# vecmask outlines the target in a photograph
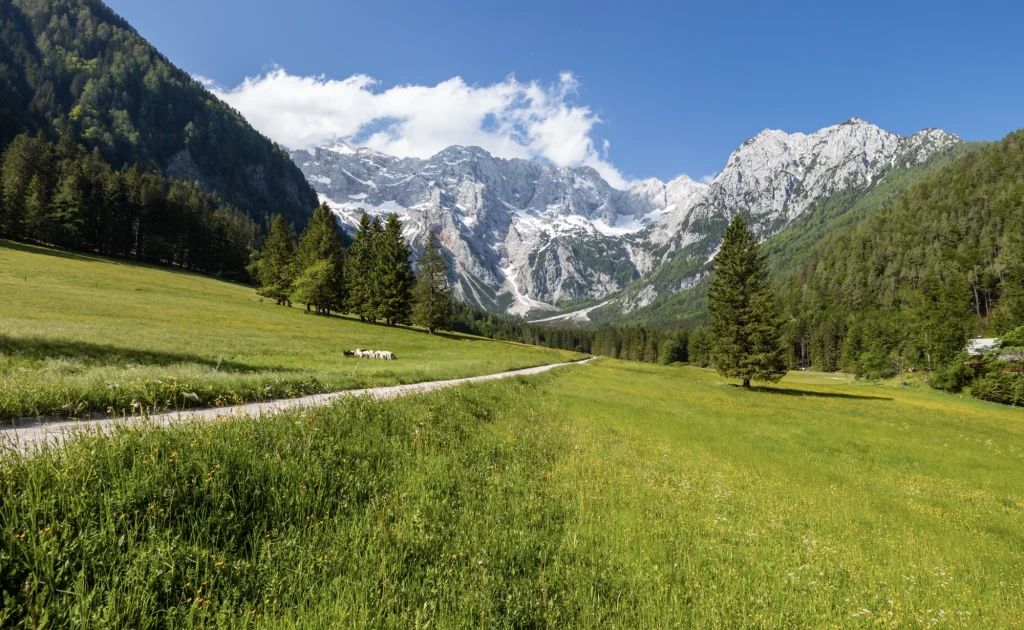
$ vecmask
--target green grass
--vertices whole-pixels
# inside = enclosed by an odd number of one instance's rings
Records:
[[[262,301],[251,288],[194,274],[0,241],[0,420],[36,416],[82,416],[87,414],[226,404],[355,388],[471,376],[580,358],[574,354],[459,335],[429,336],[422,331],[365,324],[350,319],[316,317],[299,308],[286,308]],[[391,362],[342,358],[342,350],[356,347],[394,351],[400,360]]]
[[[11,454],[0,461],[0,614],[9,626],[145,627],[604,628],[1021,628],[1024,620],[1024,411],[929,391],[854,383],[829,375],[795,373],[777,387],[745,393],[705,370],[602,360],[590,365],[383,403],[348,400],[329,408],[259,420],[238,420],[87,438],[29,457]]]

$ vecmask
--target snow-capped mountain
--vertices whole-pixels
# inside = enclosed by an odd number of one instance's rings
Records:
[[[479,148],[451,147],[428,159],[401,159],[337,142],[327,147],[292,152],[292,157],[321,196],[348,226],[356,225],[361,212],[377,213],[398,212],[403,218],[408,239],[419,244],[429,229],[435,232],[452,257],[458,298],[491,310],[525,314],[532,311],[558,311],[555,301],[602,297],[620,290],[638,277],[634,247],[626,238],[653,224],[668,209],[705,189],[685,176],[667,184],[651,179],[625,192],[611,188],[592,168],[557,168],[525,160],[496,158]]]
[[[564,300],[601,299],[621,293],[617,306],[627,311],[646,305],[665,292],[677,291],[698,279],[718,244],[725,227],[737,212],[746,215],[762,238],[779,232],[819,199],[850,188],[869,186],[893,169],[915,164],[959,139],[934,129],[903,138],[856,119],[808,135],[766,131],[743,144],[729,159],[725,169],[707,186],[682,176],[667,183],[649,178],[622,192],[611,187],[591,168],[558,168],[525,160],[496,158],[476,147],[451,147],[428,159],[398,158],[343,143],[291,153],[313,187],[347,225],[356,226],[360,212],[378,213],[397,212],[403,217],[407,237],[415,244],[433,230],[451,255],[458,298],[493,311],[523,314],[559,311],[555,304]],[[658,280],[668,263],[691,274],[668,283]],[[679,256],[693,262],[680,266]]]
[[[724,168],[701,194],[690,198],[690,203],[666,214],[641,236],[654,263],[642,269],[644,277],[630,287],[618,301],[619,309],[626,312],[645,306],[661,296],[693,286],[708,272],[726,227],[737,214],[742,214],[761,241],[783,230],[818,201],[841,192],[865,192],[891,172],[922,163],[935,153],[961,141],[957,136],[935,129],[928,129],[906,137],[885,131],[860,119],[855,118],[810,134],[789,134],[776,130],[765,130],[734,151]]]

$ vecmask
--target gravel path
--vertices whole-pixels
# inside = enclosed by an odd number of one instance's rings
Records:
[[[493,374],[458,379],[343,391],[225,407],[218,407],[157,414],[146,417],[108,418],[81,421],[67,420],[20,420],[11,425],[0,426],[0,449],[27,451],[32,447],[46,443],[59,444],[67,435],[80,431],[95,431],[121,424],[128,425],[144,423],[154,426],[164,426],[187,420],[205,420],[242,415],[259,416],[297,409],[326,405],[342,397],[370,397],[377,400],[383,400],[432,391],[464,384],[542,373],[561,366],[584,364],[592,360],[592,358],[574,362],[553,364]]]

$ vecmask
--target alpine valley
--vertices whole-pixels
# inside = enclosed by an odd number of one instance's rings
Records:
[[[396,211],[402,219],[406,236],[417,249],[430,230],[437,233],[451,260],[457,298],[492,312],[505,312],[555,322],[641,318],[677,294],[702,284],[727,225],[738,212],[744,216],[761,240],[782,234],[838,197],[844,201],[829,220],[837,220],[860,200],[891,181],[915,179],[904,176],[963,145],[957,136],[933,128],[902,137],[856,118],[811,134],[765,130],[733,151],[724,169],[708,183],[697,182],[684,175],[667,182],[648,178],[623,191],[613,188],[592,168],[560,168],[525,160],[496,158],[480,148],[452,146],[428,159],[399,158],[340,142],[290,154],[313,187],[346,226],[355,227],[362,212],[378,215]]]

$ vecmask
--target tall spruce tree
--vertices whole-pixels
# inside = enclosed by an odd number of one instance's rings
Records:
[[[291,299],[307,304],[307,311],[312,306],[318,314],[329,314],[332,310],[339,311],[344,303],[344,254],[336,220],[333,214],[325,204],[321,204],[314,212],[307,227],[302,236],[295,257],[293,267],[295,280]]]
[[[382,289],[381,280],[381,248],[383,240],[384,227],[378,215],[374,216],[370,224],[368,232],[370,270],[366,278],[367,298],[365,305],[365,309],[370,320],[374,322],[383,316],[381,312]]]
[[[376,252],[375,231],[370,217],[365,213],[361,215],[358,229],[349,251],[346,273],[347,297],[347,309],[364,321],[375,318],[373,294],[375,290]]]
[[[766,262],[760,254],[756,237],[741,217],[737,216],[726,231],[721,248],[715,259],[712,278],[709,287],[709,306],[712,361],[721,375],[731,378],[741,378],[743,388],[750,388],[750,380],[776,382],[786,373],[785,347],[781,341],[781,320],[776,299],[775,289],[768,276]]]
[[[414,279],[410,261],[410,251],[405,241],[398,215],[392,212],[387,218],[383,231],[379,238],[379,245],[377,249],[377,315],[384,320],[389,326],[410,321],[412,302],[411,292]]]
[[[415,302],[413,309],[413,323],[425,327],[430,335],[438,329],[447,329],[450,325],[452,314],[452,305],[448,280],[449,268],[437,236],[431,231],[427,240],[424,253],[419,260],[419,269],[413,295]]]
[[[260,295],[273,299],[279,305],[290,305],[293,278],[293,262],[295,250],[288,227],[283,216],[277,215],[273,221],[254,271],[258,286],[257,290]]]

